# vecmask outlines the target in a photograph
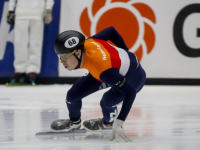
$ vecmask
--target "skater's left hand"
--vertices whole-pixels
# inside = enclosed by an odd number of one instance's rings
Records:
[[[112,141],[115,139],[117,143],[119,140],[119,136],[121,136],[126,142],[130,142],[133,141],[129,139],[126,135],[123,129],[123,125],[124,121],[117,119],[116,119],[113,126],[112,133],[112,138],[109,140]]]

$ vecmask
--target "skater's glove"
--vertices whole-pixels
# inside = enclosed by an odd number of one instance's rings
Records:
[[[45,24],[47,24],[51,23],[52,19],[52,10],[50,9],[46,9],[43,16],[44,16],[44,20]]]
[[[11,25],[14,25],[15,19],[14,15],[15,17],[14,12],[15,11],[9,11],[7,14],[7,23]]]
[[[112,139],[111,137],[110,141],[116,140],[117,143],[119,140],[119,136],[121,136],[126,142],[130,142],[133,141],[129,139],[126,135],[123,129],[123,125],[124,121],[117,119],[116,119],[113,126],[112,133]]]

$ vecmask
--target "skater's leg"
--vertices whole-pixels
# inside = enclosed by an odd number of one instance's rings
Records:
[[[60,119],[53,122],[52,123],[50,127],[51,130],[55,132],[67,131],[80,128],[81,124],[81,120],[80,119],[81,115],[82,99],[83,98],[99,90],[101,86],[102,83],[92,77],[91,74],[86,75],[88,76],[84,76],[77,80],[67,94],[66,102],[69,112],[69,118],[71,119]]]
[[[104,122],[108,123],[112,123],[115,119],[117,115],[117,109],[116,105],[120,104],[124,100],[125,96],[123,93],[114,88],[111,88],[110,90],[105,93],[101,101],[101,105],[102,109]],[[133,71],[129,70],[128,74],[126,75],[127,81],[128,82],[133,86],[137,93],[139,92],[145,83],[146,74],[145,73],[141,66],[139,66],[137,71],[134,71],[138,73],[136,74],[135,75]]]
[[[123,103],[122,102],[124,98],[124,94],[120,92],[113,88],[110,89],[110,90],[105,93],[104,94],[102,99],[100,103],[101,107],[102,107],[103,117],[104,118],[93,119],[87,120],[83,122],[83,126],[88,130],[101,130],[110,129],[112,128],[112,124],[114,121],[117,115],[117,105],[121,103]]]
[[[67,108],[68,106],[70,120],[74,122],[79,120],[81,116],[82,98],[83,98],[97,91],[102,88],[101,84],[103,84],[97,80],[90,74],[86,75],[88,76],[84,76],[77,80],[69,91],[68,91],[66,100]],[[104,89],[106,86],[105,84]]]
[[[103,115],[103,119],[106,124],[113,123],[116,117],[118,112],[117,107],[117,105],[121,104],[124,99],[124,94],[121,92],[120,92],[114,88],[111,88],[110,90],[105,93],[104,94],[100,103],[100,104],[102,108]]]
[[[69,118],[71,119],[60,119],[53,122],[52,123],[50,127],[51,130],[55,132],[67,131],[80,128],[81,124],[81,120],[80,119],[81,115],[82,99],[83,98],[97,91],[108,87],[109,86],[105,84],[101,82],[100,82],[94,78],[93,78],[91,74],[86,75],[88,76],[84,76],[77,80],[67,94],[66,102],[69,112]]]

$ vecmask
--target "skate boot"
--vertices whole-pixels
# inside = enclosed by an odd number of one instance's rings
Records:
[[[87,130],[111,130],[112,128],[112,124],[114,123],[105,124],[102,118],[97,118],[99,119],[93,119],[84,121],[83,124],[84,128]]]
[[[54,132],[59,132],[68,131],[76,129],[80,129],[81,125],[81,120],[79,120],[79,121],[75,123],[73,122],[69,119],[59,119],[61,120],[56,120],[52,122],[50,126],[50,130]]]
[[[34,86],[35,84],[36,77],[36,73],[32,72],[28,74],[28,78],[30,83]]]
[[[14,73],[11,77],[10,82],[5,84],[8,86],[17,85],[23,85],[27,84],[25,76],[25,73]]]

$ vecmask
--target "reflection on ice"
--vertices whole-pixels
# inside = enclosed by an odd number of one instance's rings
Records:
[[[111,138],[111,136],[112,130],[100,131],[88,131],[84,129],[79,129],[79,130],[67,132],[42,132],[36,133],[36,137],[43,140],[58,139],[64,139],[68,140],[66,139],[75,140],[88,140],[86,139],[92,140],[107,139],[107,140]]]
[[[37,138],[35,135],[38,132],[47,132],[52,121],[59,119],[66,119],[68,116],[68,112],[65,103],[66,92],[70,87],[70,85],[52,85],[50,86],[20,87],[13,87],[9,88],[4,86],[0,86],[0,150],[26,150],[43,150],[47,149],[56,150],[87,150],[89,149],[96,150],[166,150],[174,149],[175,150],[199,150],[200,144],[200,93],[200,87],[196,86],[183,87],[175,86],[145,86],[143,90],[138,94],[128,117],[124,125],[125,132],[133,141],[129,143],[125,143],[121,137],[119,143],[109,141],[111,135],[111,131],[101,132],[90,132],[72,135],[41,136]],[[105,92],[105,89],[83,99],[82,115],[82,120],[99,118],[103,116],[101,110],[99,103],[103,93]]]

